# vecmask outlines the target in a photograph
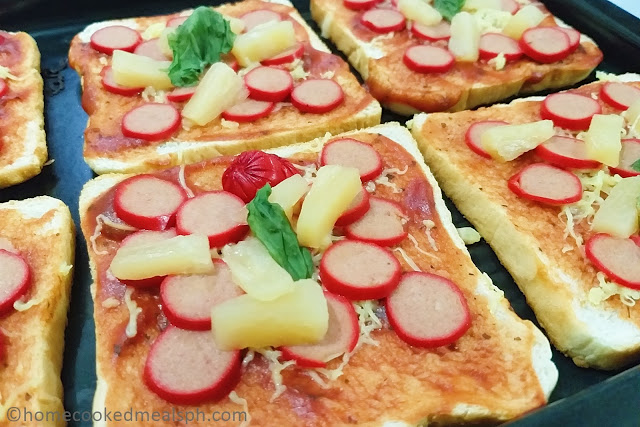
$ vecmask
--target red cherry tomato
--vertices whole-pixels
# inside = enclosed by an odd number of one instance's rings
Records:
[[[289,161],[276,155],[254,150],[241,153],[232,162],[223,173],[222,180],[223,189],[238,196],[246,203],[250,202],[254,198],[257,191],[267,184],[269,184],[273,187],[285,179],[299,173],[293,164]]]

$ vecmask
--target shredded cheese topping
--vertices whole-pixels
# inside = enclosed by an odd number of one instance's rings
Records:
[[[371,181],[369,181],[365,186],[365,190],[370,193],[371,193],[375,192],[376,188],[376,186],[375,182]]]
[[[118,307],[120,305],[120,301],[116,298],[114,297],[110,297],[106,299],[105,299],[101,304],[103,308],[108,308],[106,309]]]
[[[480,9],[473,13],[481,33],[483,34],[493,32],[501,33],[504,28],[512,16],[509,12],[496,9]]]
[[[18,77],[12,74],[10,69],[7,67],[0,65],[0,78],[5,79],[13,80],[16,81],[20,80]]]
[[[588,299],[590,303],[597,305],[615,295],[619,297],[621,302],[626,305],[631,307],[635,305],[636,301],[640,300],[640,291],[629,288],[608,280],[603,272],[597,272],[596,277],[598,282],[598,286],[591,288],[588,294]]]
[[[32,298],[26,302],[24,302],[20,299],[16,300],[13,305],[14,309],[18,311],[25,311],[32,307],[37,305],[41,303],[43,300],[42,298],[38,299],[34,298]]]
[[[303,172],[304,173],[303,177],[309,182],[313,182],[315,178],[317,171],[317,167],[315,163],[312,163],[306,166],[293,163],[294,167]]]
[[[250,425],[251,420],[251,416],[249,412],[248,404],[247,400],[241,397],[233,390],[228,396],[231,402],[242,406],[243,411],[246,415],[246,419],[242,421],[239,427],[245,427]]]
[[[232,121],[222,118],[220,123],[222,127],[230,129],[237,129],[239,126],[239,122]]]
[[[366,344],[377,346],[380,343],[370,336],[373,331],[383,328],[382,327],[382,322],[378,317],[375,312],[380,306],[377,300],[366,300],[362,301],[356,301],[352,303],[358,316],[358,320],[360,332],[358,342],[354,350],[354,353],[361,345]]]
[[[128,338],[134,338],[137,334],[137,319],[138,315],[142,312],[142,308],[138,307],[136,302],[131,298],[133,293],[134,289],[127,286],[124,297],[125,303],[129,312],[129,321],[125,329],[125,333]]]
[[[310,74],[310,72],[306,71],[304,68],[302,60],[299,58],[295,60],[290,64],[290,73],[294,80],[303,80],[307,78]],[[334,77],[332,76],[327,78]]]
[[[434,251],[438,251],[437,245],[436,242],[431,233],[431,231],[436,225],[434,221],[430,220],[423,220],[422,222],[425,227],[425,233],[429,242],[431,246]]]
[[[275,387],[275,390],[270,399],[270,403],[276,399],[287,389],[282,382],[283,378],[281,372],[288,367],[295,364],[295,361],[289,361],[281,362],[279,359],[281,355],[280,351],[269,348],[264,348],[260,349],[254,349],[254,351],[260,354],[267,359],[271,373],[271,377]]]
[[[396,247],[392,250],[398,252],[403,258],[408,265],[415,271],[421,271],[419,267],[418,266],[408,254],[400,247]]]
[[[433,254],[426,251],[419,247],[419,245],[417,239],[410,233],[408,233],[408,237],[409,239],[413,244],[416,250],[422,254],[432,258],[434,259],[438,259],[438,257]]]
[[[336,72],[332,70],[328,70],[321,74],[320,77],[324,79],[331,79],[334,77],[335,73]]]
[[[374,183],[378,185],[382,185],[391,188],[393,193],[400,193],[403,191],[396,184],[390,181],[389,176],[394,174],[393,170],[398,171],[398,169],[385,169],[378,178],[375,179]]]
[[[498,71],[503,70],[507,62],[505,57],[504,52],[500,52],[497,56],[493,58],[488,61],[488,64],[494,65],[495,69]]]
[[[147,102],[163,103],[167,103],[167,92],[162,90],[158,90],[150,86],[145,88],[141,95],[143,99]]]
[[[188,186],[186,182],[185,175],[185,165],[181,163],[179,170],[179,174],[178,174],[180,186],[184,189],[186,193],[189,198],[193,198],[194,197],[194,193],[193,192]]]

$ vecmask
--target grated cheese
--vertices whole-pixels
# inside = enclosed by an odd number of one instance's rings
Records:
[[[588,299],[591,304],[597,305],[617,294],[622,303],[630,307],[635,305],[636,301],[640,300],[640,290],[631,289],[608,280],[603,272],[597,272],[596,277],[598,282],[598,286],[590,289],[588,296]]]
[[[334,77],[335,73],[336,72],[332,70],[328,70],[321,74],[320,77],[324,79],[331,79]]]
[[[7,67],[0,65],[0,78],[5,79],[6,79],[17,81],[21,79],[11,73],[11,70]]]
[[[106,251],[99,250],[97,246],[96,240],[101,234],[103,223],[100,218],[104,216],[105,215],[99,215],[96,219],[96,227],[93,234],[90,238],[90,242],[93,250],[95,254],[100,255],[106,255],[110,252]]]
[[[388,175],[384,173],[386,170],[382,172],[382,174],[373,182],[376,184],[385,186],[391,188],[393,193],[400,193],[403,191],[396,184],[390,181]]]
[[[436,226],[434,221],[430,220],[423,220],[422,222],[425,227],[425,233],[429,242],[431,246],[434,251],[438,251],[437,245],[436,242],[431,233],[431,230]]]
[[[41,303],[45,299],[41,298],[39,299],[33,298],[32,298],[26,302],[24,302],[20,299],[16,300],[13,305],[14,309],[21,312],[24,311],[28,310],[28,309]]]
[[[230,401],[243,407],[243,411],[246,415],[246,419],[242,421],[239,427],[245,427],[250,425],[251,421],[251,416],[249,412],[248,404],[247,400],[241,397],[233,390],[228,396]]]
[[[293,162],[294,167],[303,172],[304,173],[303,177],[309,182],[313,182],[315,178],[317,171],[317,167],[315,163],[312,163],[306,166],[301,165],[294,163]]]
[[[475,13],[471,14],[475,16],[481,34],[493,32],[501,33],[502,31],[509,21],[512,15],[508,12],[496,9],[491,9],[486,8],[482,9],[478,9]]]
[[[179,170],[179,182],[181,186],[185,191],[187,195],[189,198],[193,198],[194,194],[192,190],[187,186],[185,176],[185,165],[181,163]]]
[[[167,25],[163,22],[157,22],[152,24],[143,31],[141,35],[144,40],[148,40],[160,37],[165,29]]]
[[[415,271],[421,271],[420,269],[410,256],[400,247],[395,247],[392,251],[397,251],[403,258],[408,265]]]
[[[425,255],[437,260],[439,258],[433,254],[426,251],[420,248],[416,238],[410,233],[408,233],[408,237],[409,239],[413,244],[417,251]]]
[[[376,186],[375,182],[371,181],[369,181],[365,186],[365,190],[370,193],[371,193],[375,192],[376,188]]]
[[[220,123],[222,127],[230,129],[236,129],[239,127],[239,123],[234,121],[226,120],[223,118],[222,118]]]
[[[282,382],[282,376],[281,372],[288,367],[295,364],[295,361],[289,361],[281,362],[279,359],[281,355],[281,351],[275,350],[271,348],[265,348],[261,349],[254,349],[254,351],[262,355],[269,363],[269,368],[271,372],[271,377],[275,387],[275,390],[269,401],[272,402],[276,399],[287,389]]]
[[[118,307],[121,303],[117,298],[113,297],[108,297],[110,298],[105,299],[101,304],[103,308],[108,308],[106,309]]]
[[[370,336],[373,331],[383,328],[382,327],[382,322],[378,317],[375,312],[380,306],[378,300],[366,300],[362,301],[356,301],[352,303],[358,316],[358,320],[360,332],[359,338],[355,348],[354,349],[354,353],[362,344],[368,344],[378,346],[380,343]]]
[[[162,90],[158,90],[151,86],[145,88],[141,95],[143,99],[147,102],[163,103],[167,103],[167,98],[166,96],[167,92]]]
[[[249,349],[246,354],[244,358],[243,357],[242,366],[244,368],[246,368],[251,361],[253,361],[253,360],[255,356],[255,351],[251,349]]]
[[[302,60],[299,58],[295,60],[290,64],[290,73],[294,80],[303,80],[307,78],[310,74],[310,72],[306,71],[304,68]]]
[[[142,312],[142,308],[138,307],[136,302],[131,298],[133,293],[134,289],[127,286],[124,297],[125,303],[129,312],[129,321],[125,329],[125,333],[128,338],[134,338],[137,334],[137,319],[138,315]]]
[[[493,65],[497,71],[503,70],[507,62],[505,57],[504,52],[500,52],[497,56],[493,58],[488,61],[488,64]]]

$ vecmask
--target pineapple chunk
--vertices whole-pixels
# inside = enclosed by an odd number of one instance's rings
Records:
[[[247,294],[226,301],[213,307],[211,317],[214,340],[220,349],[225,350],[274,346],[308,344],[320,341],[328,330],[328,311],[326,299],[320,285],[311,279],[296,281],[293,291],[271,301],[260,301]]]
[[[633,135],[640,136],[640,99],[636,101],[624,112],[622,114],[627,121],[629,125],[630,134]]]
[[[273,259],[266,248],[257,238],[250,237],[234,245],[227,245],[222,250],[222,258],[230,269],[234,282],[253,298],[263,301],[271,301],[294,290],[294,283],[289,273]]]
[[[248,94],[245,89],[243,79],[239,76],[225,63],[219,62],[211,66],[199,83],[193,96],[184,107],[182,113],[183,116],[201,126],[205,125],[217,117],[225,110],[246,98]]]
[[[229,22],[231,31],[235,34],[241,34],[245,29],[245,24],[243,20],[239,18],[223,15],[225,19]]]
[[[553,122],[549,119],[535,122],[522,124],[500,126],[488,129],[481,135],[481,142],[482,146],[493,158],[503,162],[510,161],[531,150],[554,135]]]
[[[295,208],[299,202],[309,190],[309,185],[305,179],[300,175],[293,175],[273,187],[271,195],[269,197],[269,202],[279,204],[283,209],[289,220],[291,221]]]
[[[233,46],[232,53],[240,65],[244,67],[274,56],[292,47],[296,42],[294,27],[291,21],[288,20],[284,21],[274,21],[261,25],[246,33],[237,36]]]
[[[203,235],[178,236],[164,240],[138,245],[121,247],[116,253],[111,263],[110,268],[113,275],[119,279],[138,280],[158,276],[163,276],[173,274],[207,274],[214,271],[214,266],[210,255],[208,238]]]
[[[112,61],[113,79],[117,84],[128,87],[152,87],[156,89],[163,90],[169,89],[173,86],[169,78],[167,71],[170,65],[170,61],[158,61],[148,57],[119,50],[113,52]]]
[[[609,195],[601,205],[594,217],[592,225],[592,230],[598,232],[604,232],[620,238],[627,238],[638,231],[639,227],[638,218],[638,201],[640,198],[640,176],[623,179],[612,189]]]
[[[475,17],[467,12],[460,12],[454,16],[451,22],[451,35],[448,46],[449,50],[457,60],[473,62],[477,61],[479,54],[479,49],[480,31],[477,23]]]
[[[358,170],[353,168],[335,165],[325,165],[318,170],[315,181],[312,186],[303,203],[297,224],[297,234],[300,245],[315,248],[324,249],[331,244],[330,235],[336,221],[349,206],[362,187]]]
[[[432,26],[438,24],[442,19],[442,15],[433,7],[423,0],[398,0],[398,8],[403,15],[409,20],[412,20],[427,26]]]
[[[174,26],[169,28],[165,28],[159,36],[158,45],[163,54],[169,58],[173,58],[173,52],[168,43],[168,38],[176,29]]]
[[[488,9],[501,10],[502,6],[501,0],[466,0],[461,10],[468,11],[474,11],[482,9]]]
[[[148,40],[160,37],[166,27],[166,23],[162,22],[159,22],[152,24],[143,31],[142,36],[143,40]]]
[[[534,5],[528,5],[521,8],[516,14],[512,16],[503,30],[504,34],[514,39],[519,40],[523,33],[528,29],[536,26],[541,23],[545,16],[543,12]]]
[[[618,166],[621,148],[621,134],[624,125],[624,121],[623,117],[614,114],[608,115],[601,115],[597,114],[593,116],[589,129],[585,134],[584,139],[586,146],[587,154],[591,159],[599,161],[608,166]]]

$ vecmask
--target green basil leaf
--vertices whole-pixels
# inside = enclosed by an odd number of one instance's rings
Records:
[[[638,172],[640,172],[640,159],[639,159],[635,161],[631,166],[632,169]]]
[[[200,76],[206,67],[220,60],[221,55],[227,53],[232,49],[235,38],[235,34],[231,31],[229,22],[219,13],[209,7],[201,6],[196,9],[189,18],[174,31],[168,38],[168,43],[173,53],[173,61],[169,67],[168,72],[172,84],[179,87],[192,86],[197,84]]]
[[[443,17],[449,21],[453,18],[453,16],[460,12],[464,4],[465,0],[434,0],[434,6],[436,10],[438,10]]]
[[[248,224],[253,233],[264,245],[275,261],[291,275],[294,281],[310,278],[313,272],[313,263],[309,250],[300,246],[296,235],[292,228],[284,211],[280,205],[269,202],[268,198],[271,193],[271,186],[267,184],[257,192],[253,200],[247,205],[248,211]]]

